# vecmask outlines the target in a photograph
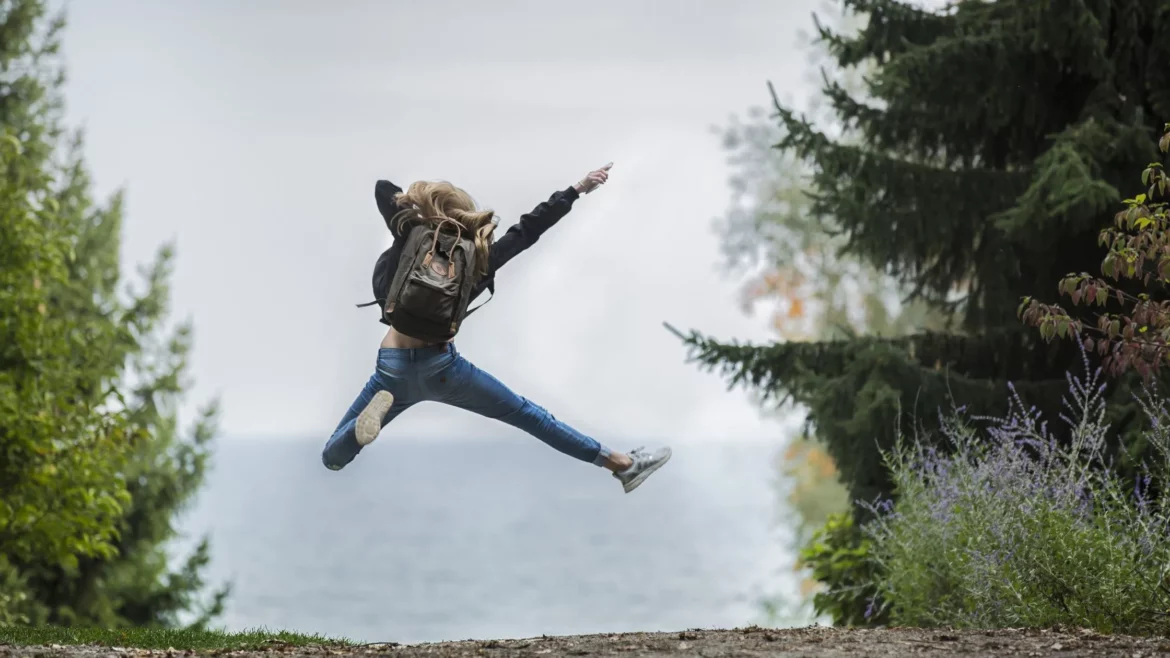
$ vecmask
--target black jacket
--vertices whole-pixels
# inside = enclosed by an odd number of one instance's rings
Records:
[[[494,278],[497,271],[514,257],[537,242],[540,236],[569,212],[579,195],[575,188],[570,187],[553,193],[547,201],[541,203],[528,213],[522,215],[518,223],[508,228],[505,234],[491,245],[487,273],[477,284],[471,295],[472,302],[486,290],[494,292]],[[380,273],[383,268],[390,268],[381,276],[374,279],[391,280],[399,262],[406,235],[411,231],[409,224],[405,234],[400,234],[393,218],[402,209],[395,203],[395,196],[403,190],[387,180],[378,180],[375,186],[375,198],[377,206],[393,237],[393,244],[378,259],[375,270]],[[385,290],[374,290],[375,296],[380,307],[385,307]],[[381,323],[389,325],[384,312],[381,316]]]

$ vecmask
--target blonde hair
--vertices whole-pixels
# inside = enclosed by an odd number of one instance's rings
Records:
[[[395,200],[402,209],[395,217],[399,233],[403,235],[407,222],[423,222],[433,225],[449,220],[456,222],[465,235],[473,235],[476,251],[476,277],[481,278],[487,274],[489,253],[495,226],[493,210],[479,210],[474,200],[466,191],[446,181],[419,181],[411,184],[406,191],[398,193]]]

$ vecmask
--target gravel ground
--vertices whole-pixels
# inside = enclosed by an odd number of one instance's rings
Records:
[[[1170,655],[1170,639],[1098,635],[1089,631],[1061,630],[1016,630],[970,631],[907,629],[846,630],[815,627],[803,629],[778,630],[754,628],[728,631],[692,631],[669,633],[643,633],[535,638],[522,640],[470,641],[405,646],[388,644],[351,648],[310,648],[275,645],[264,651],[230,653],[241,658],[280,655],[342,658],[381,655],[405,658],[507,657],[622,656],[627,658],[659,656],[691,656],[709,658],[767,656],[822,658],[875,656],[963,656],[971,658],[1011,656],[1112,657],[1141,658]],[[174,658],[195,654],[189,651],[152,651],[98,647],[22,647],[0,646],[0,658]]]

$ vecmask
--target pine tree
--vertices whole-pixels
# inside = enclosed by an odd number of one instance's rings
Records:
[[[205,541],[179,568],[171,570],[163,547],[174,536],[173,517],[201,484],[213,430],[214,405],[198,419],[188,438],[178,431],[175,407],[184,389],[190,330],[186,325],[169,332],[165,326],[171,253],[168,245],[144,274],[140,290],[125,289],[120,256],[121,195],[104,205],[95,204],[81,156],[81,137],[62,126],[60,93],[63,77],[57,56],[62,19],[52,19],[40,0],[0,0],[0,279],[0,623],[43,622],[97,625],[177,625],[183,613],[191,613],[197,623],[220,611],[224,592],[200,600],[208,549]]]
[[[1100,261],[1096,232],[1110,220],[1133,174],[1156,156],[1157,129],[1170,113],[1170,0],[1043,0],[957,1],[945,11],[930,11],[898,0],[844,0],[845,9],[868,16],[865,28],[853,37],[817,25],[837,67],[873,66],[861,99],[828,77],[822,91],[843,129],[837,136],[777,102],[777,115],[784,134],[777,149],[812,168],[810,213],[843,231],[843,252],[895,278],[908,292],[908,301],[925,304],[954,321],[946,329],[896,337],[860,336],[828,341],[753,345],[721,342],[694,332],[686,337],[696,361],[774,400],[791,400],[804,405],[856,498],[869,499],[890,489],[880,454],[898,436],[932,428],[937,411],[956,401],[974,412],[995,413],[1001,408],[1007,381],[1056,421],[1066,369],[1080,355],[1074,346],[1045,343],[1016,317],[1023,296],[1057,296],[1054,283],[1070,272],[1094,271]],[[1116,404],[1114,421],[1125,427],[1132,407]],[[1126,458],[1140,458],[1142,446],[1130,444]],[[1117,384],[1113,397],[1127,400],[1126,384]]]

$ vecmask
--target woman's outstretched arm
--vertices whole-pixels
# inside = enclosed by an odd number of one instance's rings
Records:
[[[485,280],[493,277],[496,271],[514,257],[534,244],[542,234],[554,225],[570,211],[575,200],[582,194],[587,194],[606,182],[612,163],[591,172],[575,185],[553,193],[547,201],[543,202],[521,217],[518,223],[509,228],[505,234],[491,246],[488,272]]]

